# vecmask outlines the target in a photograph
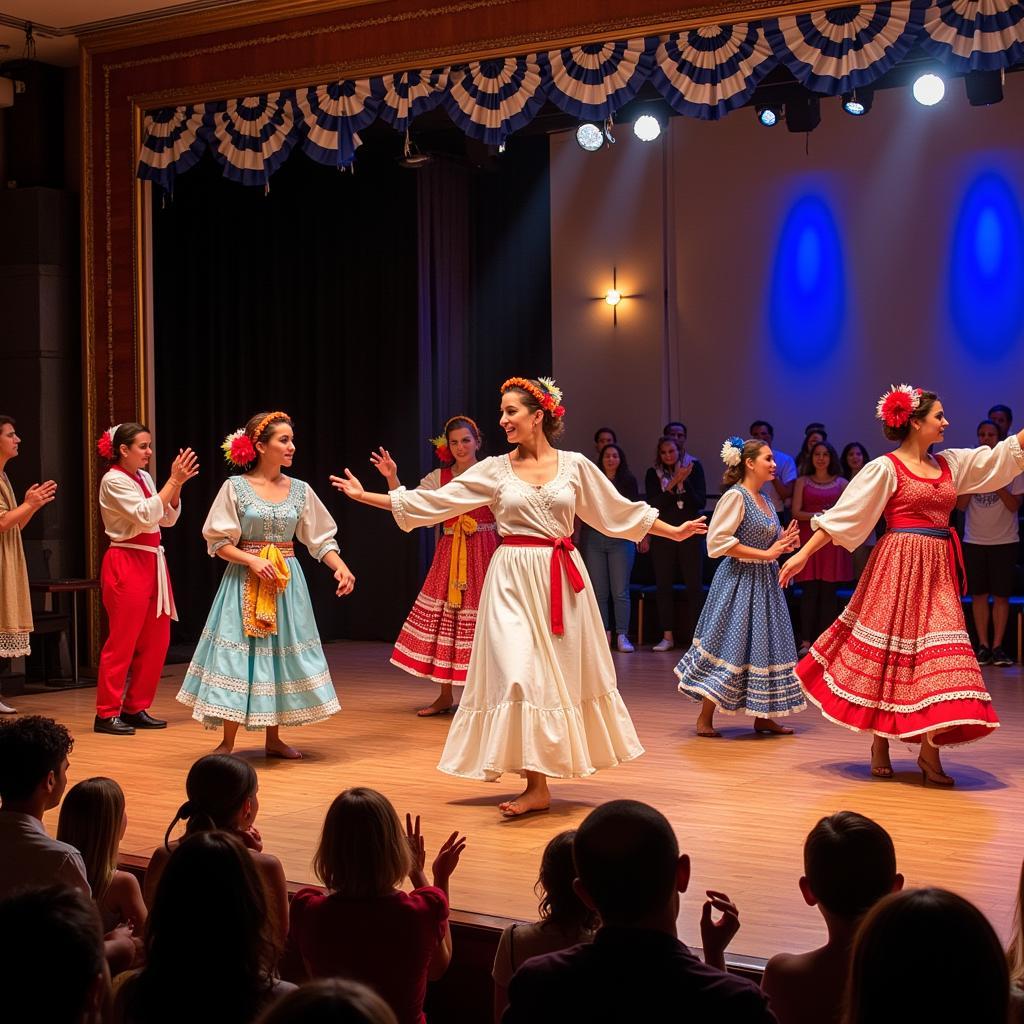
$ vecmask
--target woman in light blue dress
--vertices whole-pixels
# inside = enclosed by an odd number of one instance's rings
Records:
[[[793,731],[773,721],[773,716],[784,716],[806,707],[795,669],[796,653],[792,623],[779,581],[778,557],[800,546],[795,522],[783,531],[774,508],[759,492],[775,475],[773,451],[762,441],[730,437],[723,446],[722,457],[728,467],[722,482],[727,489],[717,504],[706,536],[709,557],[723,557],[716,571],[691,646],[675,668],[680,691],[702,703],[696,726],[698,736],[716,738],[721,735],[713,726],[715,708],[731,715],[740,712],[754,717],[754,730],[760,733],[789,734]]]
[[[223,448],[230,464],[251,467],[248,473],[228,478],[215,500],[202,530],[210,553],[229,562],[177,699],[193,709],[193,717],[209,728],[223,727],[223,738],[215,753],[231,753],[239,724],[251,730],[266,729],[267,755],[294,759],[302,755],[279,739],[279,726],[319,722],[340,710],[317,630],[305,579],[294,553],[294,537],[304,544],[313,556],[334,572],[338,597],[352,592],[355,578],[340,557],[335,523],[310,486],[283,473],[292,464],[295,448],[292,421],[284,412],[254,415],[245,429],[227,438]]]

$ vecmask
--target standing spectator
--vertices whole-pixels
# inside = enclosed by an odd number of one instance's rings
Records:
[[[542,856],[539,878],[534,890],[540,896],[539,921],[532,924],[514,924],[504,929],[500,938],[493,969],[495,1024],[499,1024],[507,1002],[507,989],[513,975],[522,964],[533,957],[592,941],[599,920],[594,910],[582,901],[573,889],[576,871],[573,853],[574,830],[568,830],[558,834],[549,841]]]
[[[805,425],[805,438],[812,433],[817,433],[821,435],[822,440],[827,440],[827,431],[824,423],[818,421],[814,421]]]
[[[840,468],[841,474],[847,482],[851,481],[870,460],[870,456],[863,444],[857,441],[846,444],[840,456]],[[851,553],[854,576],[854,580],[859,580],[878,537],[884,529],[884,520],[879,520],[878,525],[869,534],[866,540]]]
[[[52,480],[30,486],[25,493],[24,501],[19,504],[5,472],[7,462],[18,455],[21,440],[15,430],[15,421],[9,416],[0,414],[0,659],[12,659],[27,656],[30,652],[29,640],[33,625],[28,577],[21,535],[22,529],[43,506],[55,499],[57,486]],[[15,709],[0,701],[0,714],[15,714]]]
[[[1005,439],[1008,435],[1012,426],[1013,416],[1011,408],[1004,404],[996,404],[988,412],[988,419],[995,423],[999,431],[999,440]]]
[[[647,502],[658,510],[661,522],[674,526],[696,519],[702,514],[706,501],[706,485],[703,467],[697,459],[685,452],[686,435],[684,426],[683,441],[665,436],[659,440],[653,467],[647,470],[645,485]],[[664,637],[652,649],[659,652],[670,650],[674,645],[674,586],[678,567],[681,571],[686,589],[687,619],[687,637],[691,637],[702,607],[702,544],[699,537],[691,537],[679,543],[655,537],[650,541],[657,591],[657,611]]]
[[[596,458],[595,461],[599,461],[602,450],[609,444],[617,444],[617,438],[616,433],[611,427],[599,427],[594,435],[594,442]]]
[[[784,525],[788,521],[782,514],[789,505],[797,475],[796,463],[792,457],[776,448],[774,444],[774,428],[767,420],[756,420],[750,425],[749,438],[761,441],[772,449],[776,467],[776,476],[764,485],[761,492],[773,505]]]
[[[903,887],[903,876],[897,872],[893,842],[886,830],[870,819],[848,810],[821,819],[810,832],[804,844],[804,874],[798,884],[806,905],[818,908],[825,922],[829,939],[824,946],[803,954],[777,954],[766,965],[762,987],[780,1024],[839,1024],[855,932],[862,917],[879,899]]]
[[[687,428],[681,421],[670,421],[663,427],[662,436],[671,438],[679,443],[681,448],[685,449],[687,438]]]
[[[831,625],[838,613],[836,594],[838,584],[852,579],[853,571],[850,553],[835,545],[831,545],[815,554],[796,578],[802,587],[801,608],[801,625],[802,643],[798,654],[803,657],[817,637]],[[793,493],[792,516],[799,524],[801,546],[812,536],[811,519],[834,506],[848,483],[841,475],[838,457],[833,446],[825,442],[818,442],[811,451],[808,472],[798,477]]]
[[[645,537],[639,544],[624,539],[609,537],[583,523],[585,535],[584,559],[605,628],[607,638],[610,644],[612,623],[609,616],[609,596],[614,606],[614,625],[618,652],[631,653],[635,650],[628,637],[631,608],[629,584],[637,549],[649,543]],[[629,501],[637,501],[639,497],[637,481],[629,469],[625,453],[616,443],[606,445],[600,454],[598,462],[602,470],[619,492]]]
[[[504,1024],[563,1024],[567,1021],[607,1022],[680,1020],[774,1023],[764,997],[751,982],[724,973],[724,950],[739,927],[738,911],[725,894],[710,891],[702,909],[701,930],[705,959],[702,964],[676,936],[680,894],[688,889],[691,859],[680,850],[670,824],[656,809],[635,801],[617,800],[598,807],[581,823],[574,841],[577,892],[600,916],[601,926],[592,942],[530,959],[512,978]],[[723,913],[717,922],[711,916],[715,909]]]
[[[1014,661],[1002,647],[1009,618],[1009,599],[1013,591],[1014,573],[1019,552],[1019,527],[1018,514],[1024,493],[1024,474],[1020,474],[1006,486],[992,493],[965,495],[958,498],[956,507],[965,511],[964,556],[973,617],[978,643],[976,654],[979,665],[1011,666]],[[986,418],[977,426],[978,445],[993,448],[1000,441],[998,424]],[[990,621],[992,641],[989,647]],[[991,615],[989,604],[990,595],[992,599]]]
[[[78,850],[47,835],[41,819],[45,812],[58,806],[67,784],[68,756],[75,744],[67,729],[51,719],[38,716],[28,716],[0,725],[0,864],[0,898],[23,886],[43,886],[59,883],[78,889],[87,896],[91,895],[83,859]]]
[[[40,1024],[100,1024],[109,987],[109,981],[98,914],[94,905],[81,890],[63,885],[53,885],[30,890],[0,900],[0,961],[4,969],[3,1018],[13,1023],[34,1021]]]
[[[811,464],[813,449],[818,445],[826,442],[827,436],[823,430],[817,430],[815,424],[810,424],[807,429],[802,447],[796,461],[797,475],[807,475],[812,471]]]

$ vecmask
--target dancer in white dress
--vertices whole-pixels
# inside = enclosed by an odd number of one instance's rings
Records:
[[[625,500],[596,465],[579,453],[557,451],[550,443],[562,430],[561,394],[552,380],[512,378],[502,386],[500,426],[515,449],[511,454],[484,459],[438,490],[395,490],[386,495],[367,492],[347,468],[344,477],[331,477],[333,485],[353,499],[391,511],[402,530],[431,525],[483,505],[490,505],[503,541],[491,561],[484,584],[463,699],[454,718],[439,766],[445,773],[493,782],[507,771],[526,777],[523,795],[498,806],[508,818],[549,807],[548,778],[580,778],[638,756],[643,752],[620,694],[600,615],[583,561],[570,540],[574,515],[606,535],[638,541],[649,533],[678,541],[706,530],[703,518],[675,526],[664,525],[649,504]]]

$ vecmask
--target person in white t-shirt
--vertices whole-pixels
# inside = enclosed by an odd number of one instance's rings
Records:
[[[980,665],[1010,666],[1014,661],[1004,650],[1003,643],[1009,616],[1009,599],[1013,590],[1014,573],[1019,551],[1019,531],[1018,514],[1024,493],[1024,473],[1014,478],[1009,485],[991,493],[961,496],[957,507],[965,511],[964,556],[974,622],[978,637],[977,658]],[[977,427],[978,444],[994,448],[1000,439],[1000,429],[994,421],[985,418]],[[988,644],[990,621],[992,633],[991,648]],[[989,605],[990,594],[992,598],[991,613]]]
[[[796,479],[798,475],[795,461],[792,457],[776,448],[774,444],[774,428],[767,420],[757,420],[750,425],[749,437],[763,442],[772,448],[776,469],[776,476],[762,487],[761,492],[766,499],[771,502],[779,516],[789,507]]]

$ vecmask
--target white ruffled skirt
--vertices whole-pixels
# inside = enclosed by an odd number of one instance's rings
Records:
[[[570,554],[586,583],[586,589],[577,595],[561,575],[564,635],[558,637],[551,632],[550,599],[550,548],[500,545],[491,561],[483,588],[463,698],[455,715],[438,769],[452,775],[495,782],[503,773],[538,772],[554,778],[581,778],[639,756],[644,752],[616,685],[615,672],[590,580],[578,551]]]

